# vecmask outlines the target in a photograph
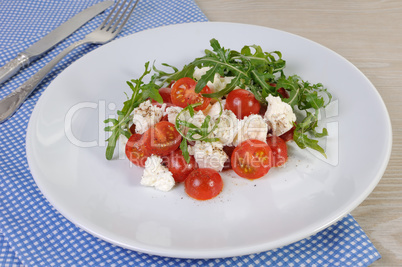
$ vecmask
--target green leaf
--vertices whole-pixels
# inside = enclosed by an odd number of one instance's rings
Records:
[[[277,88],[282,88],[286,89],[289,93],[289,98],[287,98],[281,99],[286,103],[287,103],[293,107],[299,103],[301,90],[298,81],[298,77],[296,76],[291,76],[287,78],[283,77],[279,78],[276,85]]]
[[[110,131],[112,132],[111,136],[107,140],[108,144],[106,150],[106,159],[112,159],[118,138],[122,134],[129,138],[129,133],[127,129],[128,125],[128,121],[130,120],[130,116],[134,108],[138,107],[142,100],[142,90],[144,87],[143,78],[150,73],[149,62],[145,63],[145,68],[144,72],[140,78],[127,81],[128,85],[133,92],[131,98],[124,102],[122,110],[117,111],[118,119],[106,119],[104,123],[111,123],[114,125],[110,126],[110,125],[105,127],[105,131]]]
[[[107,139],[108,143],[108,145],[106,149],[106,158],[107,160],[111,160],[113,157],[114,152],[116,145],[116,141],[117,143],[119,133],[117,132],[113,132],[113,134]]]
[[[180,148],[182,152],[182,154],[186,162],[189,163],[190,161],[190,156],[188,150],[187,140],[184,138],[183,138],[180,145]]]
[[[308,137],[306,133],[304,133],[301,131],[296,131],[295,129],[294,136],[294,140],[297,145],[301,148],[303,149],[307,148],[307,147],[315,150],[319,152],[326,158],[328,158],[327,157],[324,150],[321,146],[318,145],[318,140],[312,139]]]
[[[241,80],[241,76],[239,75],[235,77],[234,77],[229,84],[227,84],[225,88],[221,90],[214,93],[206,94],[201,94],[205,97],[210,98],[219,98],[224,96],[231,92],[240,82]]]
[[[195,92],[197,93],[201,92],[203,88],[207,85],[208,82],[214,82],[215,75],[216,73],[224,75],[223,74],[223,72],[221,66],[218,64],[214,66],[205,73],[197,83],[195,88]]]
[[[159,93],[158,87],[154,84],[147,84],[142,87],[142,99],[145,100],[149,98],[150,98],[162,104],[163,102],[163,100],[160,94]]]

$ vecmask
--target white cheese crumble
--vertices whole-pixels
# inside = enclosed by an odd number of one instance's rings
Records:
[[[213,169],[220,172],[223,168],[225,163],[228,158],[227,154],[223,150],[223,145],[219,142],[212,142],[196,141],[194,146],[189,146],[188,149],[190,155],[193,155],[200,169],[201,168],[209,168]]]
[[[193,117],[192,118],[189,112],[190,111],[186,111],[181,114],[180,115],[179,119],[180,119],[187,122],[192,124],[198,128],[201,128],[202,124],[203,124],[206,117],[203,112],[203,111],[200,110],[200,111],[194,113]],[[212,121],[210,121],[208,125],[208,131],[211,131],[212,129]],[[201,138],[201,135],[197,134],[194,134],[192,137],[196,139]],[[187,133],[188,129],[183,129],[182,131],[183,133]]]
[[[219,142],[226,146],[233,146],[233,141],[235,138],[237,134],[239,127],[239,121],[235,114],[230,110],[223,110],[219,123],[217,123],[217,127],[212,133],[212,138],[219,138]]]
[[[272,134],[278,136],[282,135],[293,127],[293,124],[296,120],[296,116],[293,111],[290,105],[282,101],[280,97],[276,97],[269,95],[266,99],[268,103],[268,107],[264,117],[272,129]]]
[[[141,103],[138,107],[133,110],[133,122],[135,125],[135,129],[136,133],[141,134],[145,133],[149,128],[153,126],[160,121],[163,115],[164,110],[166,106],[165,104],[160,107],[155,106],[157,105],[152,105],[150,100],[148,100]]]
[[[253,114],[243,118],[244,119],[240,121],[238,125],[238,131],[236,136],[233,141],[233,145],[236,146],[243,142],[244,141],[250,139],[256,139],[261,141],[266,142],[266,139],[268,131],[268,125],[265,121],[260,115],[256,114]]]
[[[151,186],[161,191],[168,191],[172,189],[175,184],[175,181],[172,174],[168,169],[168,168],[162,165],[162,158],[156,155],[152,155],[148,157],[145,163],[145,168],[140,183],[145,186]]]
[[[221,110],[221,105],[223,110],[227,101],[225,99],[221,100],[220,100],[220,104],[218,100],[218,102],[214,103],[208,111],[207,115],[209,115],[212,119],[216,119],[219,115]]]
[[[176,119],[177,115],[181,112],[183,108],[176,106],[170,106],[172,107],[167,107],[164,113],[164,115],[167,115],[168,117],[168,121],[173,124],[175,124]]]
[[[225,88],[227,84],[229,84],[234,77],[222,77],[217,73],[215,73],[213,82],[208,82],[207,85],[213,92],[216,92],[221,90]],[[194,70],[193,77],[196,81],[200,80],[201,78],[211,67],[204,67],[200,69],[197,68]]]

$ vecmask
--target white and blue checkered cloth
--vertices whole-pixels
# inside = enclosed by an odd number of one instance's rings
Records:
[[[29,171],[25,151],[25,140],[27,125],[34,106],[43,91],[58,74],[74,61],[96,47],[93,45],[80,48],[71,53],[47,76],[14,116],[0,126],[0,266],[148,266],[327,266],[367,266],[381,257],[378,252],[355,220],[350,215],[332,226],[306,239],[278,249],[251,255],[217,259],[179,259],[155,256],[128,250],[103,241],[80,229],[57,212],[47,201],[37,187]],[[101,0],[1,0],[0,5],[0,67],[59,25],[75,14]],[[169,24],[208,21],[193,0],[141,0],[135,11],[119,37],[147,29]],[[0,87],[0,99],[20,85],[70,44],[82,38],[101,23],[108,11],[95,18],[38,60],[34,62]]]

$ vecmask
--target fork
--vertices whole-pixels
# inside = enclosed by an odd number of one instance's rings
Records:
[[[63,58],[74,49],[84,44],[90,43],[95,44],[104,44],[112,40],[122,29],[134,10],[139,0],[136,0],[134,4],[132,0],[127,4],[128,0],[124,0],[123,4],[120,4],[121,0],[119,0],[115,5],[109,14],[100,26],[90,33],[83,39],[74,43],[65,49],[23,84],[0,101],[0,124],[9,118],[10,118],[32,92],[44,78],[57,64]]]

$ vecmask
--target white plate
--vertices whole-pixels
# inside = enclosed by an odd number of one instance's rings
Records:
[[[75,62],[56,78],[43,94],[32,115],[27,134],[27,156],[34,179],[45,196],[58,211],[81,228],[102,239],[126,248],[157,255],[191,258],[208,258],[241,255],[273,249],[305,238],[327,227],[343,217],[362,202],[376,186],[384,172],[389,159],[392,142],[390,119],[383,101],[371,83],[356,67],[334,52],[312,41],[284,32],[268,28],[248,25],[224,23],[195,23],[163,27],[145,31],[117,40],[97,49]],[[218,197],[209,201],[196,201],[185,195],[183,185],[178,185],[170,192],[165,193],[139,184],[142,169],[130,166],[127,160],[106,161],[103,127],[105,116],[115,114],[114,103],[119,110],[125,98],[124,92],[130,91],[125,81],[139,77],[143,72],[145,62],[168,63],[179,67],[202,55],[212,37],[218,39],[223,47],[239,50],[244,45],[259,44],[266,51],[280,50],[287,63],[286,75],[296,74],[313,83],[322,82],[332,93],[336,101],[323,115],[321,123],[329,128],[330,135],[324,143],[328,148],[328,160],[323,159],[306,150],[301,151],[292,144],[289,150],[290,156],[286,168],[272,169],[266,177],[253,181],[240,178],[231,173],[224,173],[224,189]]]

